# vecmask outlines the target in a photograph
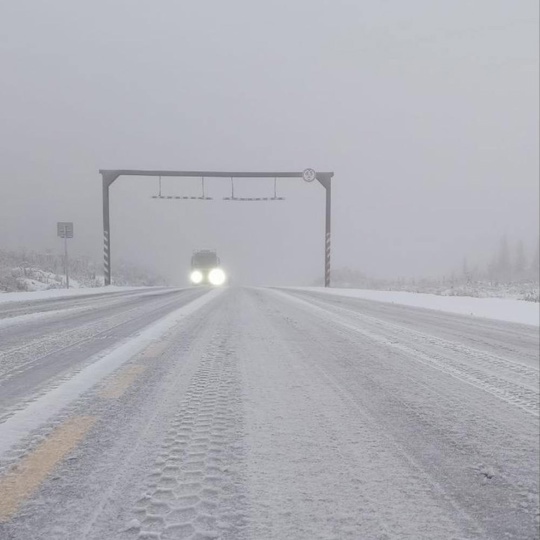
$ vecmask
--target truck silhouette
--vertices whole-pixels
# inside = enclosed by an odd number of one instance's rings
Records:
[[[220,260],[215,250],[198,250],[193,253],[191,260],[191,267],[190,280],[193,285],[206,285],[219,286],[224,284],[226,280],[226,276],[220,265]]]

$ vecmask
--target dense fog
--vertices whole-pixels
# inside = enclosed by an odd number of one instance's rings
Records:
[[[294,1],[254,2],[243,0],[200,2],[149,1],[39,2],[5,2],[0,9],[0,63],[2,67],[0,151],[0,249],[52,250],[62,252],[62,241],[56,237],[56,221],[74,221],[76,237],[69,244],[74,256],[87,256],[100,263],[102,255],[102,202],[100,169],[142,169],[272,171],[333,170],[333,268],[352,268],[376,277],[438,276],[460,268],[464,257],[472,264],[485,264],[505,235],[512,247],[521,241],[530,260],[539,237],[538,161],[538,5],[536,1],[479,0],[475,2],[389,1]],[[277,181],[277,193],[287,200],[267,202],[230,202],[230,180],[206,179],[205,188],[212,201],[156,200],[157,178],[120,177],[111,187],[112,261],[127,260],[165,277],[172,284],[184,284],[193,249],[216,248],[234,283],[311,284],[322,277],[324,241],[324,188],[295,178]],[[273,197],[274,180],[235,180],[237,197]],[[167,195],[199,195],[200,178],[162,180],[162,192]]]

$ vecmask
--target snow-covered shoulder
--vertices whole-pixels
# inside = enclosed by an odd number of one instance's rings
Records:
[[[327,288],[317,287],[295,287],[295,289],[343,296],[423,308],[453,313],[524,324],[536,326],[540,326],[540,307],[538,303],[504,298],[484,298],[449,296],[399,291],[385,291],[362,289]]]
[[[28,291],[0,293],[0,303],[13,302],[25,302],[75,296],[84,296],[108,293],[112,293],[132,291],[140,291],[156,289],[160,289],[163,287],[138,287],[116,286],[105,286],[107,287],[89,288],[59,289],[54,289],[35,291]]]

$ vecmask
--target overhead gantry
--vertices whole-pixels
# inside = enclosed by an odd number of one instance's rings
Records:
[[[331,257],[331,182],[334,172],[317,172],[312,169],[306,169],[301,172],[239,172],[217,171],[182,171],[160,170],[110,170],[99,170],[102,177],[103,193],[103,224],[104,246],[104,285],[110,285],[112,275],[111,252],[111,243],[109,189],[113,182],[121,176],[128,176],[192,178],[220,178],[229,179],[233,182],[235,178],[250,178],[254,179],[267,178],[302,178],[307,182],[317,181],[325,188],[326,194],[324,267],[325,281],[325,287],[330,287]],[[234,198],[234,192],[232,197],[226,200],[266,200],[259,198],[246,199]],[[211,200],[206,197],[203,189],[203,197],[189,197],[196,199]],[[282,200],[274,194],[274,198],[268,200]]]

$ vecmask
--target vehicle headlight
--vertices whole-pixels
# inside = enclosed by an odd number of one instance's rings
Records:
[[[202,282],[203,278],[203,273],[198,270],[194,270],[190,275],[190,279],[193,284],[199,284]]]
[[[226,278],[225,272],[219,268],[214,268],[216,269],[211,270],[208,277],[209,280],[212,285],[217,286],[221,285],[225,282]]]

